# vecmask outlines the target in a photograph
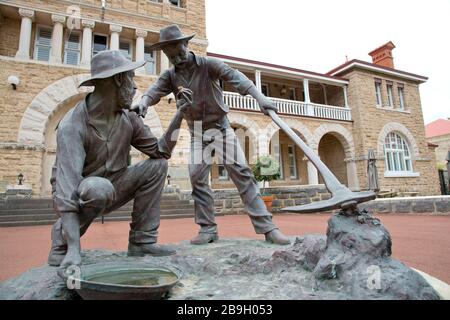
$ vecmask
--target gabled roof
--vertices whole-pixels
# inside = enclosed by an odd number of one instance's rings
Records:
[[[422,83],[428,80],[427,77],[407,72],[375,64],[360,60],[356,59],[347,62],[327,72],[327,74],[333,76],[337,76],[342,75],[346,71],[352,68],[357,67],[368,70],[386,74],[395,76]]]
[[[442,119],[438,119],[426,125],[425,128],[426,138],[429,138],[444,135],[450,134],[450,120]]]

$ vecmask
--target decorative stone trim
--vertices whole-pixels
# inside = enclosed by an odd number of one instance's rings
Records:
[[[384,177],[389,178],[404,178],[419,177],[421,173],[417,172],[393,172],[385,171],[384,173]]]
[[[317,152],[320,141],[325,134],[333,134],[342,144],[344,148],[345,154],[347,159],[353,159],[355,156],[355,151],[353,139],[352,135],[346,128],[339,124],[324,123],[317,128],[314,132],[313,142],[310,146]]]
[[[29,106],[25,111],[19,127],[18,138],[18,144],[44,145],[45,142],[44,137],[45,129],[50,116],[62,102],[76,95],[81,95],[87,92],[88,88],[78,88],[79,84],[90,76],[89,74],[78,74],[80,75],[69,76],[61,79],[51,84],[44,89],[34,98]]]
[[[82,25],[84,28],[88,28],[93,29],[95,26],[95,21],[93,20],[87,20],[83,19],[82,21]]]
[[[419,149],[416,141],[414,137],[407,127],[400,123],[390,122],[385,125],[380,132],[377,145],[378,145],[377,151],[379,155],[384,155],[384,142],[387,135],[391,132],[398,132],[406,139],[409,146],[412,150],[413,160],[419,159]]]
[[[51,16],[52,20],[54,23],[58,23],[65,24],[66,20],[66,17],[61,15],[53,14]]]
[[[29,9],[21,8],[19,8],[19,11],[18,11],[21,17],[26,17],[32,19],[34,19],[34,11]]]
[[[141,29],[136,29],[135,32],[135,36],[138,37],[146,38],[148,34],[148,31]]]
[[[258,155],[259,145],[260,129],[259,125],[254,121],[245,115],[240,113],[238,114],[232,113],[228,113],[227,117],[228,117],[230,124],[236,124],[245,128],[245,134],[249,137],[250,157],[253,159],[247,159],[252,163],[257,158],[254,158]]]
[[[122,31],[122,26],[118,25],[111,24],[109,27],[110,32],[112,32],[121,33]]]

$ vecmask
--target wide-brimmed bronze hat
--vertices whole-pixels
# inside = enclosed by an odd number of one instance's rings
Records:
[[[106,51],[101,51],[94,56],[91,61],[91,77],[83,82],[78,86],[95,86],[95,80],[108,78],[120,73],[133,70],[142,67],[145,63],[145,61],[138,61],[134,62],[127,58],[123,53],[118,50],[104,50]]]
[[[150,46],[149,50],[159,50],[163,48],[164,46],[182,41],[188,41],[193,38],[196,34],[189,35],[187,36],[182,34],[182,33],[178,25],[173,24],[161,29],[160,32],[159,41],[156,43]]]

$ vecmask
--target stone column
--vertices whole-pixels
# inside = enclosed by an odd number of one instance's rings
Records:
[[[110,40],[110,50],[119,50],[119,34],[120,34],[122,30],[122,26],[118,25],[110,25],[110,31],[111,35]]]
[[[81,63],[79,64],[83,67],[91,68],[90,67],[90,65],[92,53],[92,29],[93,29],[95,25],[95,21],[89,20],[82,20],[83,31],[82,50]]]
[[[30,59],[30,47],[31,41],[32,23],[34,16],[34,11],[26,9],[20,8],[19,13],[22,18],[19,42],[19,47],[15,57],[21,59]]]
[[[309,185],[315,185],[319,184],[318,176],[318,172],[316,168],[312,162],[308,160],[307,163],[308,182]]]
[[[144,61],[145,59],[145,39],[147,36],[147,31],[139,29],[135,29],[136,43],[136,61]],[[136,73],[141,74],[145,74],[145,67],[142,67],[138,69],[137,68]]]
[[[261,92],[262,88],[261,90],[261,71],[259,70],[255,70],[255,84],[258,90]]]
[[[347,90],[347,86],[343,86],[344,103],[344,107],[347,108],[349,108],[348,101]]]
[[[49,61],[51,63],[62,63],[62,58],[63,36],[63,28],[67,17],[60,15],[52,14],[51,18],[54,24],[52,35],[51,49],[51,53]]]
[[[303,78],[303,88],[305,97],[305,101],[304,101],[307,105],[308,115],[310,116],[314,116],[314,112],[313,107],[314,106],[310,105],[309,85],[309,80],[305,78],[304,80]]]

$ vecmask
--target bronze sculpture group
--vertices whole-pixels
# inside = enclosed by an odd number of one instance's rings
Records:
[[[131,62],[118,51],[103,51],[93,57],[91,65],[91,77],[80,85],[95,86],[95,90],[65,115],[57,129],[57,155],[51,178],[55,211],[60,217],[52,229],[52,244],[48,261],[50,265],[65,267],[81,264],[80,239],[94,219],[100,215],[111,212],[133,199],[134,203],[129,235],[128,255],[170,255],[176,253],[171,248],[156,244],[160,215],[160,200],[168,167],[167,162],[176,143],[177,132],[184,118],[191,134],[191,160],[189,164],[189,172],[195,209],[195,221],[200,227],[198,235],[190,241],[194,246],[218,241],[218,229],[215,221],[214,202],[208,179],[211,168],[211,156],[216,155],[225,167],[238,190],[256,232],[265,235],[265,240],[271,243],[285,245],[290,243],[289,239],[277,228],[259,195],[259,188],[246,162],[244,153],[227,118],[229,108],[224,102],[219,80],[227,82],[240,94],[254,97],[263,113],[272,117],[277,124],[289,134],[289,130],[276,114],[277,109],[273,102],[262,94],[246,76],[217,59],[199,56],[188,50],[188,42],[194,35],[185,36],[175,24],[160,30],[160,41],[151,47],[155,50],[161,49],[174,66],[161,74],[155,83],[148,88],[137,107],[131,105],[136,88],[133,78],[135,69],[143,66],[145,62]],[[171,93],[175,93],[177,110],[165,134],[158,140],[143,122],[148,107],[159,102],[161,98]],[[333,198],[325,207],[355,208],[356,203],[372,198],[372,194],[353,193],[344,187],[336,185],[327,168],[301,145],[305,153],[321,172]],[[128,167],[128,157],[131,145],[150,158]],[[302,211],[301,207],[291,211]]]

